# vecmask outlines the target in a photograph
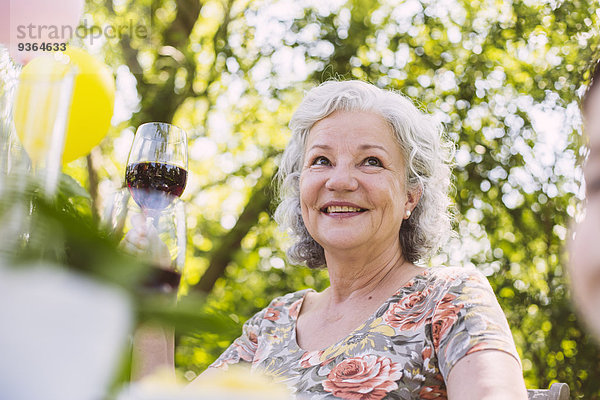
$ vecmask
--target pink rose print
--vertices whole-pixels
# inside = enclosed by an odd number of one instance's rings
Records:
[[[251,363],[253,359],[258,346],[258,340],[257,335],[253,332],[249,332],[248,336],[248,340],[244,340],[241,338],[239,338],[234,341],[234,345],[238,352],[239,357],[243,360]]]
[[[270,308],[268,308],[265,314],[264,318],[271,321],[276,321],[278,318],[279,320],[280,312],[280,311],[276,309]]]
[[[431,347],[427,346],[425,346],[422,351],[422,356],[424,360],[430,359],[432,354],[432,350]]]
[[[309,368],[316,365],[320,365],[323,366],[331,362],[334,358],[329,358],[321,361],[322,355],[323,357],[324,351],[322,350],[320,351],[312,351],[306,352],[302,355],[301,360],[301,368]]]
[[[296,319],[298,316],[300,310],[300,306],[303,300],[304,299],[299,299],[292,304],[289,309],[289,314],[291,318]]]
[[[426,386],[421,389],[419,393],[419,399],[429,400],[442,399],[447,399],[447,391],[443,388],[438,385],[433,386]]]
[[[308,351],[310,352],[305,352],[301,358],[300,363],[301,367],[303,368],[307,368],[320,364],[320,358],[323,353],[323,351]]]
[[[223,370],[228,370],[228,366],[231,364],[236,364],[237,362],[235,358],[231,357],[229,358],[220,358],[214,362],[211,366],[211,368],[219,368]]]
[[[428,297],[431,292],[431,288],[429,287],[421,291],[413,293],[401,299],[396,303],[391,305],[384,315],[384,319],[390,326],[401,329],[401,331],[408,330],[418,327],[423,324],[427,320],[430,313],[428,309]]]
[[[334,367],[328,375],[327,379],[323,384],[323,388],[335,396],[343,399],[358,400],[379,400],[384,398],[389,392],[398,388],[396,381],[402,377],[401,365],[398,363],[392,363],[390,359],[386,357],[380,357],[373,355],[364,355],[366,356],[349,358],[343,361]]]
[[[485,342],[481,342],[472,347],[467,351],[466,355],[471,354],[477,352],[481,350],[484,350],[488,348],[488,344]]]
[[[436,366],[434,362],[431,359],[433,355],[433,349],[429,346],[425,346],[422,351],[423,365],[425,371],[434,371],[436,370]]]
[[[439,345],[442,339],[448,332],[458,319],[458,315],[463,306],[462,304],[453,304],[452,302],[457,296],[450,294],[446,294],[436,308],[432,321],[432,331],[433,343],[436,350],[439,350]]]

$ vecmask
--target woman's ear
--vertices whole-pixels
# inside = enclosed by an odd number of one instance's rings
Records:
[[[423,189],[421,185],[420,185],[415,188],[407,191],[407,199],[405,205],[405,209],[411,213],[412,213],[417,206],[423,192]]]

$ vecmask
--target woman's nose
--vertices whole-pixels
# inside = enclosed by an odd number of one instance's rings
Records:
[[[337,191],[355,191],[358,187],[358,182],[351,167],[337,166],[331,170],[330,175],[327,180],[325,185],[328,190]]]

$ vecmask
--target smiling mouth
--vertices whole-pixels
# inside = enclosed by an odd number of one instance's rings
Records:
[[[355,213],[367,211],[366,209],[348,206],[330,206],[322,209],[321,210],[322,212],[330,214]]]

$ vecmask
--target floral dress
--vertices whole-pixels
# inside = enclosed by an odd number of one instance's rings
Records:
[[[492,349],[507,352],[520,362],[506,319],[486,278],[475,269],[438,267],[427,269],[409,281],[380,306],[377,311],[345,338],[323,350],[307,352],[298,346],[296,339],[296,321],[305,296],[310,289],[288,294],[272,301],[269,306],[255,315],[244,324],[243,333],[210,367],[225,368],[230,364],[244,362],[286,384],[302,399],[447,399],[445,382],[451,369],[463,356],[481,350]]]

